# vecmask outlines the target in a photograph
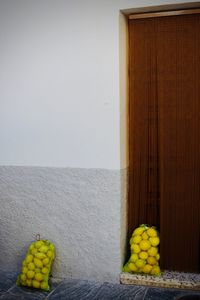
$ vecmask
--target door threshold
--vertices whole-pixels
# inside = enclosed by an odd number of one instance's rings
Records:
[[[166,271],[166,270],[161,272],[161,276],[158,277],[154,276],[137,274],[123,273],[120,274],[120,282],[121,284],[132,285],[141,285],[155,287],[165,288],[186,289],[199,291],[200,289],[200,274],[189,273],[170,271]]]

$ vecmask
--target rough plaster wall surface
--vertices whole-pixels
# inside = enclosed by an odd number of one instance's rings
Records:
[[[33,241],[36,234],[40,234],[42,238],[49,239],[55,243],[57,254],[53,270],[53,277],[65,277],[93,279],[103,281],[118,281],[121,265],[122,247],[120,233],[120,227],[121,193],[122,183],[126,181],[126,171],[118,171],[90,169],[73,169],[29,167],[0,167],[0,201],[1,205],[0,216],[0,265],[2,269],[11,270],[19,270],[22,259],[26,252],[29,243]]]

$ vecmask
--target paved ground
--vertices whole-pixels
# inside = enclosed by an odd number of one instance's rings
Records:
[[[190,300],[196,300],[200,299],[200,292],[193,292],[181,290],[169,289],[164,289],[152,288],[140,286],[132,286],[116,284],[95,282],[91,282],[84,280],[65,280],[58,282],[53,282],[51,285],[51,290],[49,293],[27,288],[16,287],[15,283],[17,275],[0,272],[0,300],[37,300],[46,300],[44,299],[53,300],[125,300],[166,300],[179,299],[183,296],[190,295]]]

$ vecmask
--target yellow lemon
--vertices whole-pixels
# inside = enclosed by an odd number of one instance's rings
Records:
[[[148,264],[147,264],[143,267],[142,271],[143,273],[148,274],[151,272],[152,268],[152,266]]]
[[[34,249],[34,243],[32,243],[29,247],[29,249],[30,251]]]
[[[155,247],[151,247],[148,251],[149,256],[156,256],[158,252],[158,249]]]
[[[159,245],[160,241],[159,237],[152,237],[150,238],[149,239],[149,240],[151,244],[151,245],[155,247]]]
[[[143,227],[139,227],[135,229],[133,233],[133,237],[135,235],[140,235],[144,232],[145,228]]]
[[[130,270],[130,271],[135,272],[137,271],[137,268],[135,264],[133,263],[129,263],[128,266]]]
[[[43,266],[43,264],[41,260],[36,258],[34,258],[34,263],[37,268],[42,268]]]
[[[138,256],[135,252],[134,254],[132,254],[130,258],[130,262],[134,262],[138,260]]]
[[[144,240],[147,240],[149,237],[145,231],[142,235],[142,239]]]
[[[49,270],[49,269],[45,267],[43,268],[42,269],[42,273],[44,274],[48,274]]]
[[[139,257],[144,260],[146,260],[148,256],[148,253],[146,251],[142,251],[139,253]]]
[[[160,267],[158,266],[154,266],[151,271],[151,275],[160,276]]]
[[[48,265],[50,260],[48,259],[50,258],[46,258],[44,259],[43,260],[43,265],[46,265],[44,266]]]
[[[155,228],[151,227],[147,229],[147,233],[149,237],[156,237],[157,236],[157,232]]]
[[[141,250],[138,244],[132,244],[131,247],[131,251],[137,254],[137,252],[138,254]]]
[[[135,235],[134,237],[133,235],[132,241],[133,239],[133,243],[138,244],[139,244],[142,239],[143,238],[139,235]]]
[[[35,267],[34,263],[30,262],[32,263],[29,263],[27,267],[28,267],[29,270],[34,270],[35,268]]]
[[[133,237],[131,237],[130,242],[129,240],[130,245],[133,244]]]
[[[26,265],[26,260],[23,260],[22,265],[24,268]]]
[[[53,251],[55,250],[55,248],[53,244],[50,244],[49,249]]]
[[[44,279],[44,275],[40,273],[36,273],[38,274],[35,274],[35,280],[40,281],[42,281]]]
[[[20,277],[22,281],[25,281],[26,279],[26,275],[25,274],[21,274]]]
[[[40,247],[39,250],[40,252],[45,253],[48,251],[48,247],[44,245]]]
[[[51,258],[53,257],[53,251],[49,250],[47,253],[47,255],[50,259]]]
[[[159,252],[156,256],[157,261],[160,260],[160,255]]]
[[[141,246],[139,247],[143,250],[147,250],[151,247],[151,243],[147,240],[142,240],[139,245]]]
[[[153,265],[155,265],[157,262],[156,258],[152,256],[149,256],[147,259],[148,264]]]
[[[32,255],[35,255],[37,253],[37,249],[35,248],[31,250]]]
[[[35,248],[39,249],[43,244],[44,246],[44,242],[40,240],[36,242],[35,243]]]
[[[124,266],[122,271],[125,272],[130,272],[130,270],[128,266],[128,263],[126,263],[125,266]]]
[[[33,286],[32,285],[32,280],[31,279],[27,279],[26,281],[26,285],[29,287]]]
[[[135,263],[138,268],[143,268],[145,264],[145,261],[141,259],[138,259]]]
[[[35,268],[34,272],[36,273],[40,273],[41,271],[41,269],[37,268]]]
[[[27,276],[28,279],[32,279],[35,275],[35,272],[31,270],[29,271],[28,271],[26,276]]]
[[[39,282],[35,280],[32,281],[32,286],[35,288],[40,288],[40,282]]]
[[[22,273],[25,274],[28,272],[28,268],[27,267],[23,267],[22,269]]]
[[[41,289],[46,290],[50,289],[49,288],[48,283],[46,282],[42,282],[41,285]]]
[[[33,255],[29,255],[31,254],[27,255],[25,261],[26,259],[26,263],[29,263],[33,261]]]
[[[46,256],[44,253],[38,252],[35,254],[35,257],[39,259],[43,259],[47,257]]]

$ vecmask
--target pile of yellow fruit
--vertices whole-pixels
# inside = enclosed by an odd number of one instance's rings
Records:
[[[51,269],[52,263],[55,257],[55,247],[50,241],[46,240],[38,240],[30,245],[26,256],[22,263],[22,267],[21,272],[17,280],[17,285],[21,285],[31,287],[48,291],[49,289],[48,278],[49,280],[49,274]]]
[[[160,276],[160,268],[158,262],[160,258],[158,251],[158,246],[160,242],[159,236],[157,231],[155,227],[150,227],[143,224],[136,228],[133,232],[132,236],[130,240],[131,251],[131,255],[129,260],[123,268],[124,272],[136,273],[140,273],[158,276]]]

